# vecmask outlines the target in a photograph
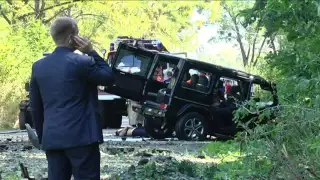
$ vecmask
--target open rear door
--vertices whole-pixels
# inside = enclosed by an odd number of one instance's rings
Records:
[[[113,86],[107,88],[107,92],[120,96],[124,98],[129,99],[136,101],[140,101],[141,100],[144,87],[147,80],[147,76],[149,72],[150,68],[155,56],[155,53],[137,48],[130,46],[121,43],[118,48],[117,52],[114,58],[112,65],[112,69],[115,75],[115,81]]]

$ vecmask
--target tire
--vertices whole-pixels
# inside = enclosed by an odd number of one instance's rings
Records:
[[[22,111],[20,111],[19,114],[19,126],[20,130],[22,130],[26,129],[26,125],[25,127],[26,121],[26,113]]]
[[[144,126],[145,130],[149,136],[155,139],[164,139],[171,136],[173,132],[173,129],[169,126],[165,126],[162,130],[161,128],[161,124],[156,124],[154,119],[151,117],[145,117],[144,122]]]
[[[208,134],[208,127],[206,119],[200,114],[196,112],[192,112],[184,115],[178,120],[175,126],[175,130],[177,138],[180,140],[194,141],[195,140],[201,141],[206,139],[206,137]]]

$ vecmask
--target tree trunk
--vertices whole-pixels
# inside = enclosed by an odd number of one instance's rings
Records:
[[[40,12],[40,0],[35,0],[34,3],[35,1],[34,9],[34,13],[36,20],[39,16]]]
[[[267,36],[266,35],[261,45],[257,56],[254,63],[253,62],[253,67],[255,67],[257,63],[261,53],[262,49],[264,46]]]
[[[241,37],[239,30],[239,29],[236,23],[237,23],[235,19],[233,19],[233,20],[235,27],[237,36],[237,40],[239,44],[241,52],[243,63],[244,67],[246,67],[248,63],[248,56],[246,56],[246,51],[245,51],[243,43]]]

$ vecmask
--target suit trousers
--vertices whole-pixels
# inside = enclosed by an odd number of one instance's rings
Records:
[[[71,148],[66,149],[52,150],[47,150],[46,155],[48,163],[48,180],[70,180],[73,174],[74,180],[100,180],[100,157],[99,144],[95,143],[90,145]]]

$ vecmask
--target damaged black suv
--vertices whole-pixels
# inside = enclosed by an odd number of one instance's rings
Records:
[[[274,83],[267,81],[259,76],[228,68],[190,59],[180,58],[178,65],[173,71],[173,76],[169,85],[165,88],[159,90],[156,96],[156,101],[146,100],[140,112],[145,116],[145,121],[144,126],[149,135],[156,139],[160,139],[170,137],[174,131],[177,138],[181,140],[204,140],[208,135],[218,137],[233,137],[240,129],[233,120],[233,112],[238,109],[240,104],[247,100],[254,99],[261,109],[268,107],[273,107],[278,105],[278,100],[276,86]],[[262,102],[257,95],[261,94],[268,98],[266,102]],[[247,120],[253,116],[249,117],[243,117],[242,120]]]
[[[115,75],[115,83],[111,86],[106,88],[107,92],[129,99],[139,102],[137,106],[132,109],[145,117],[144,124],[145,129],[150,136],[156,139],[161,139],[169,137],[175,133],[176,137],[181,140],[204,140],[208,135],[215,136],[220,135],[230,137],[234,136],[240,129],[238,128],[233,120],[233,112],[238,109],[238,105],[243,102],[254,98],[262,109],[267,107],[278,106],[278,101],[277,92],[275,84],[267,81],[259,76],[232,69],[203,62],[189,59],[168,53],[162,53],[124,44],[120,44],[118,48],[112,64],[112,68]],[[261,94],[269,96],[267,102],[263,102],[256,97]],[[268,93],[260,93],[264,91]]]

